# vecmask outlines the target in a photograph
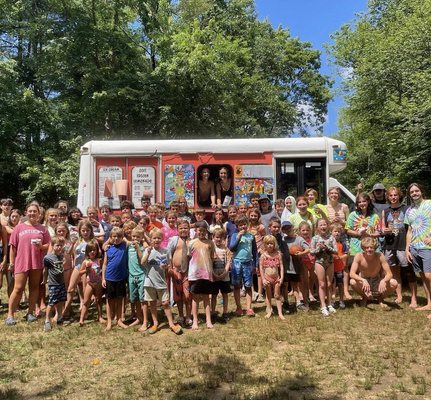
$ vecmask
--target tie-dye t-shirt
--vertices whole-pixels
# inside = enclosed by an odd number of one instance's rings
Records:
[[[424,200],[418,205],[413,205],[408,208],[405,215],[404,222],[405,224],[410,226],[412,234],[411,241],[411,246],[416,249],[431,249],[431,246],[424,243],[424,239],[431,236],[431,200]]]
[[[208,240],[193,239],[189,244],[189,253],[190,259],[188,277],[188,281],[194,281],[203,279],[206,280],[213,281],[213,259],[215,250],[215,246],[213,242]]]
[[[346,229],[351,230],[358,231],[362,228],[367,228],[367,233],[374,233],[377,231],[381,230],[381,224],[380,219],[378,215],[374,213],[368,216],[366,216],[361,213],[354,211],[349,214],[346,224]],[[362,252],[361,243],[361,239],[357,237],[350,237],[350,255],[355,255]]]

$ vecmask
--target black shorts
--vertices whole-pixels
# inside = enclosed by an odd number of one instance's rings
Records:
[[[223,294],[232,292],[230,281],[216,281],[212,283],[212,293],[213,295],[217,295],[220,291]]]
[[[213,290],[213,284],[210,280],[201,279],[199,280],[193,281],[189,281],[189,291],[193,294],[199,295],[202,294],[207,295],[212,294]]]
[[[344,271],[337,271],[339,272],[334,272],[334,283],[336,286],[341,285],[343,285],[344,281]]]
[[[125,298],[126,296],[126,280],[118,281],[108,281],[107,279],[106,284],[106,298],[108,299]]]
[[[65,302],[67,297],[66,289],[65,288],[65,284],[61,284],[59,285],[48,285],[48,304],[49,306],[53,306],[61,302]]]

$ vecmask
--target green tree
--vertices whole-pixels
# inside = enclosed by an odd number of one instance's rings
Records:
[[[431,138],[429,134],[431,126],[431,47],[429,37],[431,26],[431,0],[375,0],[370,2],[368,12],[360,16],[353,26],[345,25],[334,35],[335,43],[332,49],[335,60],[345,76],[346,104],[340,119],[340,137],[347,142],[349,150],[349,167],[343,176],[352,188],[360,177],[365,178],[368,190],[377,181],[406,187],[411,181],[420,181],[431,187],[430,173],[431,159]]]

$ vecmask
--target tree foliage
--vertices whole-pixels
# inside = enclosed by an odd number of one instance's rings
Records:
[[[28,200],[35,197],[51,202],[60,196],[73,196],[76,185],[79,144],[93,138],[145,138],[287,135],[295,129],[304,135],[310,123],[320,129],[328,108],[330,80],[319,73],[320,64],[319,53],[311,48],[311,44],[292,38],[287,30],[280,28],[274,29],[268,21],[258,21],[252,0],[99,0],[66,2],[58,0],[0,0],[0,8],[3,14],[0,20],[0,133],[6,157],[3,161],[2,192]]]
[[[406,187],[411,181],[419,181],[431,188],[430,170],[431,162],[431,65],[431,0],[374,0],[369,3],[368,12],[360,16],[353,26],[345,25],[334,35],[335,43],[332,49],[336,62],[343,70],[346,93],[346,106],[341,114],[340,125],[340,137],[347,142],[349,150],[349,168],[343,175],[352,188],[360,177],[365,178],[369,188],[377,181]]]

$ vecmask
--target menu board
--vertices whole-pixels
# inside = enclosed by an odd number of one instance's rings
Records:
[[[113,209],[120,209],[120,200],[116,192],[115,181],[123,179],[123,171],[122,167],[116,166],[101,166],[98,171],[98,196],[99,202],[98,206],[100,207],[103,205],[107,204]]]
[[[273,200],[274,188],[274,183],[272,166],[268,165],[239,165],[234,168],[235,174],[235,204],[242,203],[250,204],[250,195],[254,193],[268,195],[271,201]]]
[[[195,170],[192,164],[183,164],[173,165],[165,165],[164,178],[165,183],[164,188],[165,193],[164,198],[165,206],[168,207],[171,202],[181,196],[185,198],[189,207],[194,207]]]
[[[137,166],[132,168],[131,174],[132,180],[132,201],[137,208],[141,208],[141,199],[144,194],[151,198],[151,203],[154,204],[156,183],[155,178],[155,168],[146,166]]]

